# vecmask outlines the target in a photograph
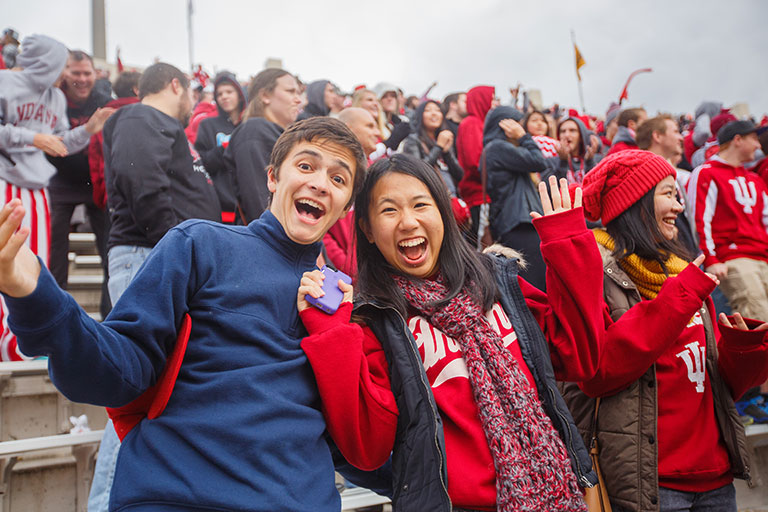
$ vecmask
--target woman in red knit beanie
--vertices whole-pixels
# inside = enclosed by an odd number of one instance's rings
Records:
[[[599,460],[614,511],[719,510],[736,511],[733,477],[750,479],[743,426],[734,407],[734,400],[750,387],[764,382],[768,374],[768,345],[765,334],[768,324],[721,315],[719,325],[714,319],[714,308],[709,295],[717,284],[717,278],[698,269],[703,257],[692,259],[676,238],[675,218],[684,208],[676,201],[675,170],[663,158],[647,151],[629,150],[606,157],[583,180],[583,206],[588,220],[601,220],[605,228],[593,230],[604,264],[604,300],[613,323],[608,329],[597,375],[589,381],[566,385],[564,395],[583,434],[590,437],[595,431],[600,450]]]

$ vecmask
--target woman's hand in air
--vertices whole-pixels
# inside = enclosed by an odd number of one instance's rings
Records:
[[[690,264],[700,268],[704,262],[705,258],[705,254],[701,254],[695,258]],[[707,271],[703,272],[718,285],[721,284],[717,274]],[[706,269],[710,270],[711,266]]]
[[[582,203],[582,190],[579,186],[575,190],[573,204],[572,203],[567,180],[564,178],[560,178],[559,187],[555,176],[550,176],[548,181],[549,183],[550,193],[547,192],[547,183],[543,181],[539,183],[538,187],[544,216],[556,214],[581,207]],[[543,216],[536,212],[529,213],[533,219],[538,218]]]

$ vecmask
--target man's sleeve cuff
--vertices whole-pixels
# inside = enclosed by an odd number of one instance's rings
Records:
[[[70,307],[69,302],[70,298],[67,293],[61,290],[51,274],[39,258],[41,270],[35,290],[30,294],[24,297],[16,298],[2,294],[9,311],[8,323],[13,332],[24,332],[37,331],[43,329],[48,325],[54,323],[56,318]]]

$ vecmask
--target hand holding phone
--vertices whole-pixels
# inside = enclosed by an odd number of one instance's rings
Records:
[[[308,304],[312,305],[328,314],[334,314],[339,307],[344,297],[344,292],[339,286],[339,280],[351,287],[351,278],[342,272],[334,270],[324,265],[322,269],[305,273],[302,278],[298,293],[298,303],[299,312],[306,308]]]

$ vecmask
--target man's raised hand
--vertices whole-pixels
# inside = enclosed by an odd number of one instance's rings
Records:
[[[30,232],[29,227],[20,228],[25,211],[19,199],[14,199],[0,209],[0,291],[12,297],[25,297],[35,290],[41,269],[38,259],[24,243]]]

